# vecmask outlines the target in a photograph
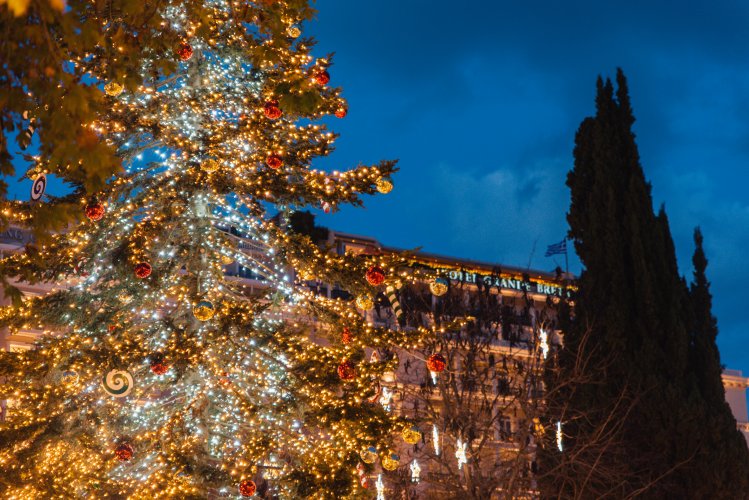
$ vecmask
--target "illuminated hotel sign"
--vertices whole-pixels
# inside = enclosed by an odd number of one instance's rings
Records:
[[[562,287],[539,282],[516,279],[494,275],[488,275],[472,272],[444,269],[440,271],[452,281],[464,283],[471,283],[475,284],[480,281],[487,286],[493,286],[502,289],[521,291],[526,291],[532,293],[562,297],[566,296],[571,297],[571,290],[564,290]]]

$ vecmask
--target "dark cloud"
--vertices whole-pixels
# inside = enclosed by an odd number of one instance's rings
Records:
[[[627,73],[637,120],[635,127],[646,176],[652,181],[655,205],[666,203],[682,272],[691,278],[692,230],[699,224],[703,230],[721,335],[719,341],[724,363],[749,373],[749,347],[742,336],[749,331],[749,321],[742,310],[745,284],[749,282],[749,197],[746,193],[749,164],[749,16],[749,4],[742,1],[651,2],[642,0],[616,4],[598,1],[494,2],[401,1],[353,2],[318,0],[319,18],[309,27],[319,41],[318,53],[336,52],[333,83],[342,85],[352,107],[348,119],[333,123],[342,136],[335,154],[320,165],[334,168],[391,157],[401,158],[393,194],[368,200],[366,210],[347,209],[322,221],[329,226],[379,237],[384,243],[515,265],[551,269],[558,263],[542,257],[545,245],[559,240],[566,230],[565,213],[570,199],[563,180],[572,163],[573,136],[581,120],[593,112],[594,82],[599,74],[612,75],[618,65]]]

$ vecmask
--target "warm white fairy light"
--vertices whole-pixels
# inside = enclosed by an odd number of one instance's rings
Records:
[[[463,442],[460,438],[457,439],[455,456],[457,461],[458,470],[461,470],[463,465],[467,463],[467,458],[466,449],[467,443]]]
[[[420,479],[421,468],[418,463],[418,461],[414,459],[410,465],[411,477],[411,482],[414,483],[419,483]]]
[[[436,425],[436,424],[433,425],[432,434],[432,440],[435,453],[435,455],[439,456],[440,454],[440,438],[438,429]]]
[[[380,404],[384,407],[385,410],[390,411],[391,409],[390,405],[393,395],[393,391],[387,387],[382,387],[382,393],[379,400]]]
[[[548,351],[549,353],[548,334],[544,329],[540,329],[539,335],[540,347],[544,359],[547,359]]]
[[[375,484],[377,495],[376,499],[379,500],[385,500],[385,494],[384,496],[385,486],[382,478],[382,474],[378,474],[378,476],[377,480]]]

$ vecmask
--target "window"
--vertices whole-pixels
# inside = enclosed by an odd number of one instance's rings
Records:
[[[509,378],[505,375],[501,375],[497,381],[497,394],[503,396],[509,396],[511,392],[511,388]]]
[[[501,415],[497,422],[499,438],[501,440],[506,441],[510,439],[512,435],[512,425],[510,417],[505,415]]]

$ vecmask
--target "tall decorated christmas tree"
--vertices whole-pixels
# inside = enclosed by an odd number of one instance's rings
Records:
[[[393,439],[409,424],[377,403],[384,373],[394,371],[395,356],[370,357],[372,350],[415,345],[415,334],[368,325],[360,312],[377,292],[403,283],[398,256],[331,254],[289,228],[289,214],[305,205],[334,211],[342,204],[360,205],[362,195],[390,191],[394,161],[329,173],[311,168],[312,159],[329,154],[336,136],[327,130],[326,121],[345,117],[348,108],[338,88],[331,86],[330,58],[315,59],[310,53],[314,41],[301,36],[300,26],[315,14],[305,0],[254,1],[206,0],[202,2],[167,2],[156,5],[167,33],[181,33],[181,39],[167,51],[146,44],[136,56],[142,60],[140,75],[114,74],[95,53],[76,62],[106,95],[108,110],[88,125],[95,136],[115,149],[125,168],[101,190],[79,198],[85,222],[44,245],[6,259],[7,272],[28,281],[53,283],[53,292],[2,310],[0,320],[11,332],[34,327],[48,331],[34,350],[0,356],[0,398],[10,400],[6,419],[0,425],[0,495],[4,498],[190,498],[256,496],[267,498],[340,498],[364,495],[367,478],[384,460],[393,467]],[[342,292],[319,294],[305,284],[312,278]]]

